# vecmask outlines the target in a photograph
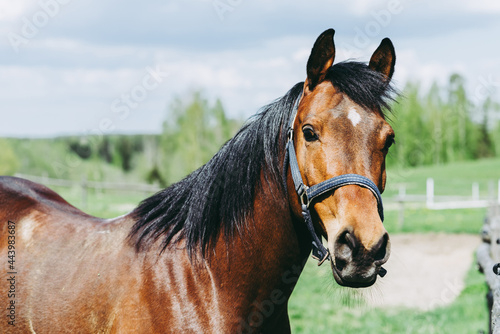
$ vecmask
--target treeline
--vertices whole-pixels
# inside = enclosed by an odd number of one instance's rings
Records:
[[[178,180],[207,162],[220,148],[227,140],[233,136],[244,122],[228,118],[220,100],[211,105],[207,99],[198,91],[187,98],[177,98],[170,106],[167,119],[164,123],[159,148],[159,153],[155,166],[164,177],[167,184]]]
[[[195,92],[190,95],[176,98],[168,108],[166,119],[163,124],[162,134],[150,135],[111,135],[73,136],[42,139],[26,139],[10,138],[0,139],[0,175],[11,175],[17,172],[66,179],[80,179],[84,177],[90,180],[123,180],[154,183],[165,186],[179,180],[209,160],[230,137],[241,127],[242,121],[228,118],[220,100],[211,103],[201,92]]]
[[[500,156],[500,125],[498,121],[498,116],[500,112],[500,104],[493,100],[491,96],[481,101],[476,97],[468,95],[465,86],[465,80],[459,75],[455,74],[450,77],[447,86],[443,87],[433,84],[428,92],[423,92],[417,83],[408,83],[393,106],[393,115],[389,117],[396,134],[396,145],[392,148],[388,161],[388,165],[398,165],[404,167],[444,163]]]
[[[209,160],[219,149],[242,125],[243,121],[228,118],[220,100],[212,103],[198,91],[183,97],[179,97],[168,107],[161,135],[115,135],[80,137],[62,137],[46,139],[0,139],[0,174],[12,174],[17,172],[61,178],[78,179],[84,177],[94,180],[150,182],[165,186],[177,181]],[[388,158],[388,165],[407,167],[431,164],[441,164],[450,162],[500,156],[500,126],[498,119],[500,104],[490,97],[479,102],[467,94],[463,78],[454,74],[444,88],[434,84],[426,93],[416,84],[409,83],[393,105],[393,113],[388,117],[396,133],[396,142]]]
[[[72,137],[64,138],[67,143],[68,150],[84,160],[88,160],[93,159],[120,167],[126,172],[131,171],[133,167],[132,162],[134,155],[141,154],[144,150],[144,144],[150,136],[140,135],[115,135],[111,136]]]
[[[118,181],[126,175],[130,174],[129,180],[143,181],[140,177],[136,177],[137,171],[142,168],[145,143],[157,140],[158,135],[112,135],[108,136],[87,136],[83,137],[75,136],[33,139],[17,138],[8,138],[0,139],[0,174],[11,175],[18,172],[26,174],[43,175],[54,178],[71,179],[77,180],[83,178],[95,180],[104,180],[109,179]]]

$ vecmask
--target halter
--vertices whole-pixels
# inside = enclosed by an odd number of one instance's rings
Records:
[[[293,142],[293,125],[297,115],[299,102],[301,99],[300,97],[294,105],[294,110],[291,116],[287,133],[288,139],[286,145],[286,150],[284,164],[284,177],[285,189],[287,189],[286,177],[288,164],[289,164],[296,191],[300,199],[303,217],[312,239],[312,257],[319,261],[318,266],[331,257],[328,249],[324,247],[321,241],[321,236],[316,233],[313,225],[309,208],[310,203],[317,197],[326,193],[332,192],[341,187],[348,185],[357,185],[369,189],[373,194],[377,201],[378,213],[383,223],[384,217],[382,200],[380,192],[378,188],[371,180],[364,176],[356,174],[346,174],[334,177],[317,184],[310,187],[304,184],[298,164]],[[385,269],[381,268],[379,273],[381,276],[385,275]]]

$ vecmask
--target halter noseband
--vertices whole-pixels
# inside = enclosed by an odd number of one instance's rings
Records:
[[[318,266],[322,264],[325,260],[330,259],[330,254],[328,249],[324,247],[321,241],[321,236],[316,233],[313,225],[309,208],[310,203],[317,197],[326,193],[332,192],[341,187],[348,185],[357,185],[369,189],[374,195],[377,201],[378,213],[383,223],[384,217],[382,200],[380,192],[378,188],[371,180],[364,176],[357,174],[346,174],[334,177],[317,184],[310,187],[304,184],[302,178],[298,164],[293,142],[293,126],[298,110],[298,104],[302,98],[298,98],[291,116],[287,133],[288,139],[286,145],[286,150],[284,163],[283,167],[284,171],[284,176],[285,190],[287,187],[287,166],[289,164],[296,191],[300,199],[303,217],[312,239],[312,257],[319,261]],[[381,276],[385,275],[385,269],[381,268],[379,272]]]

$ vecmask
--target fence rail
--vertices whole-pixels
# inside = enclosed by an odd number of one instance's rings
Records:
[[[473,182],[471,196],[443,195],[435,195],[435,187],[433,178],[428,178],[426,181],[426,194],[407,194],[405,185],[401,183],[398,195],[397,195],[391,199],[386,199],[390,202],[407,203],[419,203],[429,209],[437,210],[448,209],[471,208],[484,208],[488,207],[494,203],[500,204],[500,180],[498,180],[498,188],[496,196],[494,190],[490,186],[490,194],[486,197],[480,197],[479,185],[477,182]]]
[[[157,185],[134,183],[120,183],[106,182],[90,181],[85,178],[83,178],[80,182],[71,180],[59,179],[51,178],[43,176],[38,176],[23,174],[15,174],[16,177],[27,179],[31,181],[43,184],[47,186],[54,186],[71,188],[74,187],[79,187],[81,192],[81,208],[83,209],[87,208],[88,189],[93,189],[97,191],[108,190],[125,191],[138,192],[148,194],[154,193],[162,189],[162,188]]]
[[[426,208],[430,210],[464,209],[475,208],[486,208],[495,204],[500,205],[500,180],[498,180],[498,189],[495,196],[494,186],[490,188],[488,197],[480,197],[479,186],[478,182],[473,182],[471,196],[441,195],[435,195],[435,187],[433,178],[426,179],[426,194],[407,194],[405,185],[401,184],[399,188],[399,193],[395,196],[391,198],[384,198],[384,208],[391,210],[399,210],[398,226],[402,227],[404,223],[404,212],[407,207],[416,208]]]
[[[426,194],[407,194],[405,185],[400,186],[398,195],[391,198],[384,199],[386,209],[400,210],[398,225],[402,226],[404,222],[404,211],[406,207],[419,208],[426,208],[432,210],[475,208],[486,208],[494,202],[500,204],[500,180],[498,180],[498,191],[496,196],[492,193],[486,198],[479,197],[479,187],[477,183],[472,183],[472,192],[471,196],[462,196],[446,195],[448,196],[435,195],[434,190],[434,179],[428,178],[426,182]],[[98,191],[109,190],[139,192],[147,194],[154,193],[162,189],[157,185],[134,183],[124,183],[102,182],[88,180],[84,178],[80,181],[50,178],[45,176],[38,176],[23,174],[16,174],[15,176],[23,178],[49,186],[68,187],[79,187],[81,190],[81,206],[84,210],[87,206],[88,189],[93,189]]]
[[[105,189],[114,190],[127,190],[139,192],[156,192],[162,189],[157,185],[134,183],[123,183],[103,182],[86,180],[84,177],[81,182],[76,181],[61,179],[57,179],[41,176],[37,176],[22,174],[15,174],[16,177],[21,177],[29,180],[47,185],[59,186],[66,187],[78,186],[84,183],[87,188]]]
[[[485,274],[486,281],[489,287],[489,291],[487,295],[487,301],[490,312],[490,333],[500,333],[500,272],[498,263],[500,262],[500,205],[493,205],[490,208],[481,233],[483,243],[477,248],[476,256],[480,270]]]

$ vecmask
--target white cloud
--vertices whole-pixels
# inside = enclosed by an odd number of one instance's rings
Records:
[[[336,29],[337,61],[353,58],[363,61],[368,60],[382,38],[389,36],[396,46],[397,61],[395,78],[401,89],[406,80],[419,80],[426,87],[435,79],[445,84],[451,72],[460,71],[469,79],[474,90],[481,77],[500,78],[498,55],[500,51],[492,13],[500,12],[500,2],[483,0],[470,1],[400,0],[404,11],[391,17],[389,24],[380,24],[379,31],[353,50],[357,27],[363,31],[371,22],[378,22],[372,14],[388,8],[389,0],[356,0],[349,2],[315,1],[242,1],[222,22],[215,13],[210,0],[171,1],[166,3],[160,0],[143,3],[87,0],[70,4],[16,55],[6,43],[6,39],[0,40],[0,97],[10,110],[14,110],[25,119],[37,111],[57,115],[67,123],[69,109],[75,113],[73,126],[55,121],[43,125],[46,133],[81,129],[83,124],[91,124],[108,113],[111,101],[141,81],[146,66],[161,65],[169,69],[170,75],[161,88],[151,94],[134,115],[146,115],[119,124],[120,129],[158,129],[165,115],[165,107],[174,95],[198,88],[203,89],[211,100],[220,96],[229,114],[249,116],[260,107],[283,94],[296,83],[305,79],[306,63],[314,40],[322,31],[330,27]],[[36,0],[0,0],[0,34],[19,28],[23,15],[28,17],[41,7]],[[0,128],[0,136],[18,126],[11,123]],[[38,131],[26,127],[18,131]]]
[[[378,9],[385,6],[386,5],[388,1],[386,0],[354,0],[350,1],[346,1],[347,7],[351,12],[352,14],[360,16],[364,16],[368,14],[375,9]]]
[[[18,21],[24,14],[30,10],[36,5],[36,1],[32,0],[18,0],[14,1],[8,0],[0,0],[0,21],[4,21],[13,22]]]
[[[435,1],[435,6],[439,6],[439,9],[443,11],[448,10],[458,11],[466,13],[482,13],[491,14],[500,12],[500,2],[495,0],[477,0],[473,1],[461,0],[458,1],[450,0]]]

